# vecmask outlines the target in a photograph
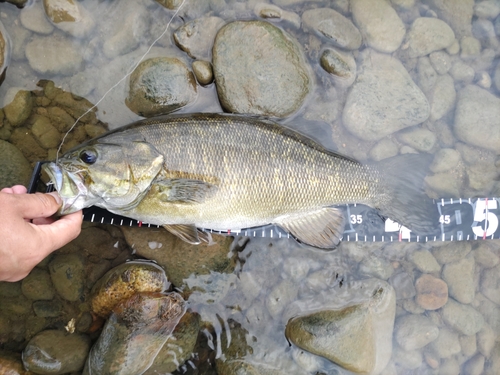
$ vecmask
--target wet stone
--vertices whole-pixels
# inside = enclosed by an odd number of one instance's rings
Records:
[[[485,296],[498,305],[500,305],[500,266],[497,265],[496,267],[484,270],[481,277],[481,291]]]
[[[9,37],[7,35],[2,23],[0,21],[0,84],[2,83],[5,77],[6,68],[9,64],[11,56],[10,57],[11,50]]]
[[[50,300],[54,298],[55,292],[51,280],[49,273],[47,271],[36,268],[31,271],[27,277],[22,280],[22,291],[25,296],[30,299],[35,301],[38,300]]]
[[[43,116],[37,115],[33,123],[31,130],[33,134],[42,147],[46,149],[55,148],[59,146],[61,140],[61,136],[57,129],[53,126],[48,118]]]
[[[374,0],[370,1],[360,0],[351,0],[351,9],[354,22],[359,29],[368,46],[380,52],[391,53],[398,49],[406,33],[405,25],[396,12],[389,3],[383,0]],[[379,22],[382,18],[385,22]]]
[[[26,186],[28,185],[32,171],[31,166],[19,149],[6,141],[0,140],[0,189],[18,184]]]
[[[392,140],[388,138],[384,138],[375,144],[369,153],[370,158],[375,161],[379,161],[387,158],[395,156],[399,153],[399,149],[397,145]]]
[[[6,297],[13,297],[20,296],[22,292],[21,286],[21,282],[0,282],[0,296],[1,298]]]
[[[435,85],[437,81],[438,75],[434,69],[428,57],[422,57],[418,59],[417,70],[418,84],[421,89],[426,93],[431,91]]]
[[[443,279],[448,284],[450,296],[454,298],[459,302],[466,304],[471,303],[474,299],[475,292],[474,273],[475,264],[474,259],[471,255],[457,262],[446,264],[443,269],[442,274]]]
[[[440,264],[452,263],[460,260],[467,256],[471,251],[471,242],[461,241],[459,242],[454,242],[447,244],[443,246],[433,248],[432,253],[433,255]]]
[[[395,326],[395,337],[397,342],[404,350],[409,351],[422,348],[437,338],[439,334],[439,329],[430,319],[422,315],[407,314],[397,319]]]
[[[53,26],[47,19],[41,2],[35,2],[29,7],[23,9],[20,13],[20,20],[22,25],[27,29],[40,34],[49,34],[53,32],[54,28]]]
[[[495,267],[500,263],[500,259],[492,250],[489,246],[481,242],[473,251],[473,255],[476,263],[477,264],[486,269]]]
[[[224,25],[225,21],[218,17],[203,17],[186,23],[174,32],[174,40],[178,47],[187,53],[192,58],[202,60],[211,60],[211,49],[216,35],[220,28]]]
[[[462,39],[461,38],[460,43],[461,48],[460,57],[464,60],[473,59],[479,56],[481,52],[481,44],[479,40],[473,37],[466,37]]]
[[[456,96],[456,92],[454,83],[453,79],[450,75],[446,74],[437,78],[436,83],[432,90],[428,94],[429,101],[431,107],[430,120],[434,121],[438,120],[442,118],[446,115],[454,108],[455,104]]]
[[[356,63],[352,54],[343,52],[333,49],[325,49],[322,54],[320,60],[320,64],[323,69],[334,77],[336,83],[343,87],[351,86],[356,77]]]
[[[43,4],[47,15],[50,20],[54,23],[67,22],[72,22],[79,21],[81,17],[77,3],[72,0],[43,0]]]
[[[463,0],[459,1],[453,0],[427,0],[426,2],[430,5],[432,9],[436,11],[439,18],[446,22],[452,28],[458,39],[471,34],[471,24],[473,13],[474,0]]]
[[[423,273],[428,273],[439,272],[441,269],[441,267],[436,260],[430,251],[423,249],[425,250],[420,250],[409,254],[409,260]]]
[[[8,103],[3,109],[6,118],[12,126],[18,126],[23,124],[27,120],[31,113],[33,106],[33,99],[31,91],[22,90],[18,90],[15,94],[11,102]]]
[[[404,368],[410,370],[414,370],[418,368],[422,364],[423,358],[422,354],[419,350],[406,351],[401,348],[397,347],[394,350],[392,359],[393,359],[395,363]]]
[[[484,320],[481,314],[471,306],[462,304],[454,301],[453,299],[449,299],[447,303],[443,308],[442,313],[443,319],[446,324],[460,333],[464,335],[473,335],[480,331],[484,323]]]
[[[438,74],[445,74],[450,70],[451,66],[451,59],[449,55],[444,51],[438,51],[430,53],[429,57],[432,64],[434,68]]]
[[[329,8],[318,8],[305,11],[302,15],[302,21],[304,30],[309,31],[313,30],[330,42],[336,46],[344,49],[355,50],[361,46],[362,38],[360,32],[352,22],[341,14],[334,10]]]
[[[418,124],[429,118],[430,110],[429,104],[424,94],[415,84],[402,64],[395,58],[369,51],[362,58],[357,78],[348,94],[343,114],[343,122],[347,129],[353,134],[364,140],[375,141],[404,128]]]
[[[478,2],[474,5],[474,16],[481,18],[486,18],[495,19],[500,13],[500,5],[497,1],[493,0],[486,0]]]
[[[28,344],[23,352],[23,363],[25,368],[38,374],[62,374],[79,371],[83,368],[85,359],[90,349],[90,340],[86,335],[76,334],[69,334],[65,332],[57,330],[48,330],[37,334]]]
[[[414,127],[408,130],[404,130],[398,134],[398,139],[402,142],[416,150],[421,152],[425,152],[429,153],[432,152],[436,145],[437,141],[435,134],[427,129],[419,128]]]
[[[61,302],[57,300],[51,301],[35,301],[33,304],[33,309],[36,315],[37,316],[43,318],[52,318],[57,317],[63,314],[63,306]]]
[[[81,297],[82,299],[85,280],[83,259],[77,254],[57,254],[49,264],[49,269],[53,285],[60,296],[69,301],[78,301]]]
[[[200,85],[204,86],[208,85],[212,83],[214,78],[213,75],[213,71],[211,63],[207,61],[195,61],[192,65],[193,72],[197,80]]]
[[[438,173],[448,171],[456,167],[461,160],[460,153],[454,149],[446,148],[442,148],[436,153],[433,161],[430,166],[430,170],[434,173]]]
[[[188,69],[185,64],[176,58],[162,57],[146,59],[136,68],[130,77],[130,85],[128,97],[125,103],[133,112],[141,116],[148,117],[168,113],[185,106],[194,101],[197,95],[196,81],[193,75]]]
[[[33,375],[25,370],[22,361],[21,356],[17,353],[11,352],[4,350],[0,350],[0,369],[2,372],[2,374],[9,375]]]
[[[389,282],[395,290],[397,299],[406,299],[413,298],[416,294],[416,290],[411,277],[407,272],[399,272],[394,274],[390,277]]]
[[[438,335],[437,339],[433,341],[430,345],[430,347],[435,353],[439,358],[448,358],[453,355],[458,354],[461,350],[458,334],[455,332],[447,328],[441,328]]]
[[[435,18],[422,17],[416,19],[411,26],[407,34],[408,51],[410,58],[425,56],[432,52],[447,48],[454,42],[455,38],[453,30],[443,21]]]
[[[227,111],[235,113],[250,113],[278,117],[285,117],[296,111],[302,104],[310,89],[310,77],[301,52],[291,37],[280,29],[266,22],[260,21],[237,21],[224,26],[217,35],[213,49],[213,66],[218,95],[222,106]],[[255,79],[254,74],[258,74],[259,80]],[[253,41],[259,39],[259,44]]]
[[[485,323],[482,328],[480,332],[478,332],[477,337],[477,346],[480,353],[486,357],[490,357],[491,352],[494,347],[495,343],[496,337],[495,333],[489,325]]]
[[[475,76],[475,72],[474,69],[460,60],[454,62],[449,72],[454,79],[456,81],[468,84],[472,83]]]
[[[464,371],[466,374],[473,375],[479,375],[483,374],[484,367],[485,363],[485,357],[480,354],[477,354],[466,362],[463,366]]]
[[[425,273],[417,280],[415,285],[417,293],[416,297],[416,301],[419,306],[426,310],[435,310],[440,308],[445,305],[448,300],[448,285],[442,280]]]

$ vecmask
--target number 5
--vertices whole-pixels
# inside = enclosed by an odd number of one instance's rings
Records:
[[[494,214],[487,211],[490,210],[497,209],[497,202],[496,198],[491,200],[479,200],[476,202],[474,214],[474,222],[479,223],[485,220],[485,230],[480,226],[476,226],[472,227],[474,234],[478,236],[489,236],[493,234],[497,229],[499,224],[498,217]]]

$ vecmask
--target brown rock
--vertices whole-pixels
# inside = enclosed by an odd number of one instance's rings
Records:
[[[417,292],[416,301],[418,305],[427,310],[435,310],[440,308],[445,305],[448,300],[448,287],[446,283],[442,280],[438,278],[432,276],[428,274],[423,274],[416,282],[416,288]]]

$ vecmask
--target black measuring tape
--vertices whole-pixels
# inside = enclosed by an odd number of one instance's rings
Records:
[[[461,199],[447,199],[433,200],[439,213],[439,225],[433,233],[417,234],[405,227],[389,219],[383,219],[376,210],[365,205],[355,204],[348,204],[336,207],[343,211],[346,222],[342,240],[350,242],[420,242],[453,241],[488,239],[500,239],[499,218],[500,198],[475,198]],[[83,219],[88,222],[133,227],[160,228],[160,226],[146,223],[123,216],[117,215],[96,206],[83,209]],[[217,231],[203,228],[202,230],[215,234],[270,238],[294,238],[290,234],[279,227],[274,225],[267,225],[262,227],[241,229],[236,231]],[[41,167],[45,162],[37,162],[28,189],[28,193],[35,193],[40,182]],[[50,184],[46,191],[54,191]]]

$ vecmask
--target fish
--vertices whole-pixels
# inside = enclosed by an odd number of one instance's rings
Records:
[[[375,163],[363,163],[325,148],[311,139],[287,127],[265,118],[244,115],[199,113],[170,115],[142,120],[114,130],[91,140],[67,152],[56,161],[43,166],[63,201],[59,214],[63,215],[91,206],[101,207],[113,213],[163,227],[187,242],[197,244],[210,241],[210,235],[199,228],[207,228],[218,231],[232,231],[271,224],[279,226],[300,242],[317,248],[334,249],[342,238],[346,219],[338,206],[350,203],[365,204],[378,210],[381,216],[388,217],[419,233],[436,227],[437,220],[431,213],[437,210],[423,190],[423,182],[431,158],[430,154],[401,155]]]

